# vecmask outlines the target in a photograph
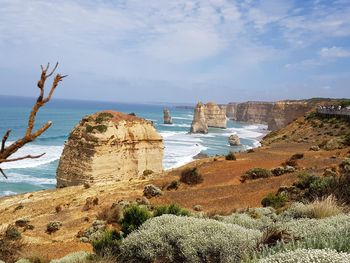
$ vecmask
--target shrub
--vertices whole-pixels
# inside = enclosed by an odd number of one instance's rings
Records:
[[[89,253],[88,253],[84,251],[77,251],[79,252],[74,252],[67,255],[60,259],[53,260],[49,263],[81,263],[86,262],[88,261]]]
[[[283,193],[278,194],[270,193],[266,196],[266,197],[262,199],[261,204],[265,207],[270,206],[276,209],[280,208],[284,206],[288,200],[287,196]]]
[[[153,174],[153,171],[148,169],[147,169],[143,171],[143,176],[147,176]]]
[[[97,219],[105,221],[110,224],[111,223],[118,223],[121,219],[123,215],[123,212],[121,207],[117,205],[116,206],[108,207],[103,208],[99,213],[97,216]]]
[[[182,171],[180,178],[180,182],[182,182],[189,185],[194,185],[199,184],[203,182],[203,178],[201,174],[198,173],[197,168],[190,168],[188,169],[184,169],[186,170]]]
[[[113,115],[110,113],[106,112],[102,112],[101,114],[100,112],[98,116],[97,116],[95,121],[98,123],[102,123],[103,122],[111,119],[112,117],[113,119]]]
[[[236,160],[236,155],[235,157],[234,151],[233,153],[232,151],[228,153],[225,157],[226,160]]]
[[[118,232],[115,230],[108,230],[110,231],[105,231],[100,238],[92,242],[93,249],[95,253],[99,256],[103,257],[108,256],[116,256],[119,254],[120,250],[119,248],[122,241],[122,235]]]
[[[249,229],[254,229],[258,230],[263,229],[266,225],[271,223],[273,221],[272,220],[268,218],[256,219],[245,213],[234,213],[234,214],[226,216],[224,216],[219,220],[225,223],[235,224],[243,227]]]
[[[298,160],[303,158],[304,157],[304,153],[297,153],[293,155],[292,156],[290,159],[291,160]]]
[[[344,145],[349,146],[350,146],[350,133],[348,133],[348,134],[344,136],[344,140],[343,141]]]
[[[341,253],[334,250],[326,249],[298,249],[293,251],[286,251],[261,259],[260,259],[259,263],[275,263],[279,262],[288,263],[330,263],[337,262],[341,263],[350,262],[350,254],[346,253]]]
[[[162,215],[164,216],[154,218],[148,221],[137,230],[128,236],[121,245],[121,262],[157,262],[157,259],[161,259],[166,262],[240,262],[244,256],[254,251],[257,242],[261,237],[261,232],[254,230],[249,230],[234,224],[227,224],[209,219],[203,219],[188,217],[179,217],[172,215]]]
[[[164,214],[170,214],[180,216],[189,216],[190,214],[191,213],[187,210],[180,207],[179,205],[175,204],[170,204],[172,205],[167,205],[157,206],[154,211],[153,213],[154,217],[160,216]]]
[[[249,170],[246,173],[241,176],[241,181],[243,182],[247,180],[253,180],[261,178],[266,178],[272,176],[272,174],[270,170],[262,168],[253,168]]]
[[[166,189],[169,190],[177,190],[179,186],[179,182],[174,180],[175,181],[173,181],[168,185],[167,185]]]
[[[22,240],[20,232],[12,225],[9,225],[5,231],[5,233],[0,234],[0,261],[2,260],[6,262],[7,263],[12,263],[18,260],[19,256],[25,245]]]
[[[121,227],[123,232],[127,235],[138,228],[140,226],[147,220],[151,218],[151,214],[146,208],[136,205],[131,205],[131,206],[125,209],[123,218],[120,223],[121,223]]]

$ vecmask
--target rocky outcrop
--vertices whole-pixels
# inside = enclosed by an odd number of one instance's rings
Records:
[[[210,102],[205,105],[205,115],[207,122],[208,127],[222,128],[226,128],[227,127],[226,108],[225,106],[220,106],[215,103],[211,102]]]
[[[112,111],[104,111],[83,118],[70,134],[69,138],[65,145],[57,170],[57,187],[62,187],[87,183],[115,181],[141,177],[145,170],[151,170],[154,172],[158,172],[162,171],[163,150],[163,140],[149,121],[130,115]]]
[[[237,146],[241,144],[238,136],[239,135],[233,134],[229,136],[228,141],[231,146]]]
[[[172,124],[172,119],[170,115],[169,109],[168,108],[164,108],[163,110],[163,114],[164,124]]]
[[[316,104],[312,101],[302,100],[300,101],[289,101],[267,102],[255,102],[233,103],[229,103],[226,107],[226,114],[228,118],[239,121],[256,123],[267,124],[269,130],[276,130],[282,128],[295,119],[302,116],[307,112],[311,110]]]
[[[196,106],[194,110],[194,114],[193,119],[191,126],[190,132],[193,133],[204,133],[204,134],[208,133],[208,126],[205,114],[205,106],[203,103],[199,102]]]

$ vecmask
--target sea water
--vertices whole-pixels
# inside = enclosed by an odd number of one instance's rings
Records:
[[[11,157],[17,157],[29,154],[33,155],[46,154],[38,159],[27,159],[15,162],[0,164],[8,176],[8,180],[0,176],[0,195],[8,195],[50,188],[54,188],[56,183],[55,175],[61,153],[70,132],[83,116],[107,109],[129,113],[133,112],[138,116],[153,121],[155,127],[163,137],[165,148],[163,165],[165,169],[175,168],[192,161],[194,156],[201,152],[212,156],[226,154],[230,151],[238,151],[260,146],[259,139],[266,131],[266,125],[251,125],[228,120],[228,129],[209,128],[209,134],[189,134],[190,127],[193,116],[193,109],[180,108],[167,104],[139,104],[123,103],[79,101],[54,99],[42,108],[37,115],[35,128],[38,128],[46,122],[50,120],[53,124],[48,130],[33,142],[26,145]],[[27,98],[0,96],[0,132],[1,138],[8,128],[12,129],[8,144],[21,137],[25,132],[31,107],[35,102],[35,98]],[[173,120],[173,125],[163,125],[163,110],[164,106],[168,107]],[[230,146],[227,141],[230,134],[237,134],[241,140],[241,146]]]

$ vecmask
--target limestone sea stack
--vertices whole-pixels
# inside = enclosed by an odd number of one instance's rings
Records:
[[[231,146],[237,146],[241,144],[238,136],[239,135],[233,134],[229,136],[228,141]]]
[[[127,180],[141,176],[145,170],[151,170],[154,172],[159,172],[163,170],[162,164],[163,158],[163,139],[150,122],[138,117],[113,111],[103,111],[84,117],[72,131],[69,136],[60,159],[57,171],[57,187],[61,187],[100,182],[107,183],[108,181]]]
[[[208,133],[208,126],[205,114],[205,105],[201,102],[199,102],[196,106],[194,110],[194,114],[193,119],[191,126],[190,133],[204,133],[204,134]]]
[[[226,109],[225,107],[221,107],[215,103],[214,102],[210,102],[205,105],[205,116],[207,121],[208,127],[222,128],[226,128],[227,126]]]
[[[168,108],[164,108],[163,111],[164,124],[172,124],[172,119],[170,115],[169,109]]]

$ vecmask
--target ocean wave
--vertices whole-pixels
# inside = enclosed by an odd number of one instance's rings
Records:
[[[185,120],[192,120],[192,118],[193,116],[191,115],[192,117],[176,117],[172,117],[172,119]]]
[[[1,168],[6,169],[29,168],[31,168],[50,163],[59,159],[63,150],[63,146],[49,146],[45,145],[27,144],[11,156],[11,158],[15,158],[28,155],[39,155],[45,153],[42,157],[35,159],[26,159],[14,162],[10,162],[1,164]]]
[[[25,183],[33,185],[55,185],[56,183],[56,179],[52,178],[50,178],[36,177],[24,174],[11,172],[12,173],[7,173],[8,179],[2,178],[0,178],[0,182],[7,183]]]
[[[192,126],[189,124],[176,124],[172,123],[174,124],[159,124],[160,126],[169,127],[169,126],[172,127],[178,127],[189,128]]]
[[[222,136],[231,136],[229,135],[234,134],[238,135],[238,137],[248,139],[254,138],[258,138],[264,135],[266,133],[261,129],[260,128],[254,129],[254,128],[250,126],[245,126],[247,127],[239,128],[229,128],[224,131],[226,132],[225,133],[221,133]],[[228,132],[225,131],[230,131]]]
[[[5,191],[0,191],[0,196],[8,196],[15,195],[18,193],[11,191],[7,190]]]
[[[40,137],[35,140],[37,142],[43,142],[55,140],[60,139],[64,140],[68,138],[67,137],[66,135],[62,135],[60,136],[44,137]]]

